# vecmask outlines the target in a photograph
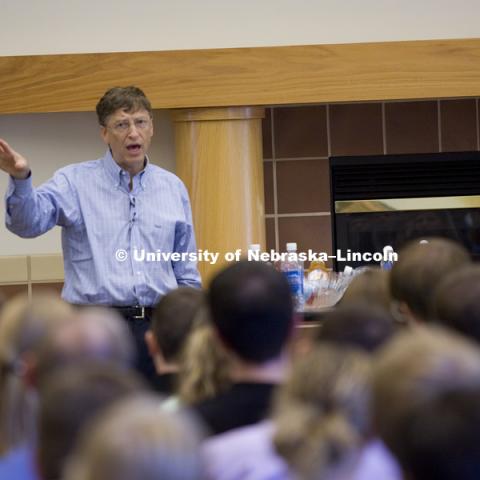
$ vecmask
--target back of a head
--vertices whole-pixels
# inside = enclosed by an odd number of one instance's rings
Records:
[[[198,312],[204,304],[204,293],[200,290],[187,287],[181,287],[166,294],[159,302],[156,306],[151,321],[151,329],[164,358],[168,362],[177,362],[186,339],[191,330]]]
[[[114,403],[128,396],[137,394],[145,388],[141,379],[133,372],[111,365],[89,363],[66,368],[50,376],[41,389],[40,394],[41,398],[39,414],[38,448],[37,457],[42,478],[46,480],[61,478],[64,461],[71,452],[82,429],[105,409]]]
[[[430,238],[427,243],[410,242],[398,252],[398,260],[394,265],[390,274],[390,283],[392,298],[398,302],[406,304],[415,317],[424,320],[428,319],[430,302],[432,294],[439,283],[447,275],[471,262],[470,255],[464,247],[454,241],[442,238]]]
[[[346,306],[363,302],[372,305],[377,305],[388,311],[390,310],[391,302],[389,279],[389,271],[376,268],[370,267],[353,278],[339,302],[338,306]]]
[[[203,479],[199,447],[201,435],[197,425],[185,412],[178,413],[166,412],[160,408],[158,398],[146,395],[133,399],[128,399],[113,407],[100,419],[83,433],[82,439],[72,457],[66,472],[65,480],[103,480],[107,479],[124,480],[198,480]]]
[[[252,363],[260,364],[276,358],[282,353],[290,336],[293,325],[293,305],[290,290],[287,282],[283,275],[272,267],[260,262],[241,261],[228,267],[217,275],[212,281],[208,294],[208,302],[210,307],[212,322],[226,346],[230,349],[242,360]]]
[[[37,383],[40,384],[60,367],[96,360],[128,368],[132,365],[135,354],[135,347],[130,333],[125,323],[114,310],[95,307],[82,309],[68,322],[62,325],[46,339],[39,353],[37,375]]]
[[[443,325],[480,342],[480,268],[477,264],[463,268],[453,273],[444,279],[438,286],[433,295],[431,306],[431,317],[432,321]]]
[[[321,342],[327,342],[359,348],[368,352],[373,352],[389,340],[395,334],[395,326],[394,321],[390,314],[383,308],[376,306],[370,306],[364,303],[354,304],[352,303],[347,306],[342,305],[329,312],[324,315],[322,323],[316,337],[316,341]]]
[[[32,300],[25,295],[19,295],[7,301],[1,311],[0,324],[0,454],[20,443],[29,443],[35,437],[36,403],[35,394],[27,388],[23,377],[26,371],[27,360],[31,365],[33,358],[37,357],[40,346],[50,333],[71,318],[72,310],[69,305],[58,298],[56,294],[45,292],[36,294]]]
[[[404,454],[403,463],[404,469],[412,480],[477,480],[480,476],[480,388],[471,390],[446,393],[421,406],[414,411],[404,429],[401,433],[401,437],[404,442]]]
[[[0,331],[0,359],[2,363],[15,362],[23,353],[35,350],[51,330],[55,329],[62,323],[71,319],[73,313],[72,308],[55,294],[48,292],[36,293],[34,298],[30,299],[25,295],[19,295],[6,302],[1,312]]]
[[[356,460],[359,451],[366,441],[370,433],[370,413],[369,408],[371,363],[368,355],[358,350],[325,344],[317,347],[295,363],[289,377],[278,393],[275,404],[274,415],[275,430],[274,443],[277,450],[287,461],[295,472],[300,474],[301,479],[326,478],[327,475],[351,466],[350,462]]]
[[[374,365],[373,386],[373,401],[374,425],[381,438],[400,461],[403,457],[404,443],[400,437],[400,433],[415,409],[448,391],[460,391],[480,387],[480,351],[475,344],[462,337],[432,326],[428,328],[419,327],[398,334],[379,354]]]

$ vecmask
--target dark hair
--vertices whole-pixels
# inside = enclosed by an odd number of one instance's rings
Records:
[[[347,306],[339,306],[334,310],[325,314],[319,330],[316,336],[316,340],[322,342],[326,341],[339,345],[344,345],[359,348],[368,352],[373,352],[389,340],[395,334],[395,329],[394,320],[390,314],[380,307],[370,306],[365,303],[360,303]]]
[[[181,287],[166,294],[159,302],[155,308],[152,318],[151,329],[163,356],[166,361],[176,361],[182,350],[186,339],[193,326],[196,315],[204,304],[205,297],[203,292],[197,289],[186,287]]]
[[[475,480],[480,478],[480,389],[448,392],[418,407],[408,419],[399,433],[401,439],[402,449],[396,453],[405,472],[415,480],[427,479],[432,480]]]
[[[432,293],[438,284],[446,275],[471,262],[469,254],[463,246],[451,240],[443,238],[431,238],[426,244],[421,244],[416,241],[411,242],[400,250],[398,260],[392,268],[390,276],[390,284],[392,296],[395,300],[406,303],[411,311],[419,316],[425,321],[428,317]]]
[[[129,371],[113,365],[97,364],[93,362],[87,365],[71,366],[51,376],[41,389],[40,394],[41,401],[39,413],[38,458],[42,478],[49,479],[60,479],[64,461],[72,451],[78,437],[84,426],[115,402],[128,396],[133,395],[145,389],[143,382],[133,371]]]
[[[127,87],[114,87],[108,90],[102,97],[97,104],[96,111],[99,123],[101,126],[105,126],[109,116],[119,109],[129,112],[133,112],[144,109],[152,116],[152,110],[150,102],[142,90],[134,86],[129,86]]]
[[[259,364],[275,358],[281,353],[290,335],[293,324],[293,304],[289,286],[284,276],[271,266],[258,262],[242,261],[228,267],[217,275],[212,281],[208,295],[208,301],[211,312],[212,322],[226,346],[244,360]]]
[[[477,264],[460,269],[444,279],[438,286],[433,295],[431,306],[431,313],[432,321],[440,323],[480,342],[480,268]]]

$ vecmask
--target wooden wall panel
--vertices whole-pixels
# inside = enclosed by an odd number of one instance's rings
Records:
[[[100,95],[110,86],[134,84],[142,86],[152,101],[154,108],[173,108],[361,101],[480,96],[480,39],[455,40],[444,40],[301,46],[121,53],[83,54],[0,57],[0,77],[2,81],[0,92],[0,113],[76,111],[92,111]]]

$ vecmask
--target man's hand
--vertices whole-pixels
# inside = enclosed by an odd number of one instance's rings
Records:
[[[17,179],[24,179],[28,177],[30,170],[27,160],[21,155],[10,147],[4,140],[0,139],[0,170],[4,171],[13,177]]]

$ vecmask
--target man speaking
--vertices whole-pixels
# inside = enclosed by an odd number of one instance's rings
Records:
[[[61,226],[65,276],[62,298],[75,305],[98,305],[114,307],[127,319],[139,347],[139,368],[146,373],[152,372],[144,345],[143,335],[147,327],[151,309],[165,293],[179,285],[200,287],[200,278],[196,264],[183,254],[181,261],[140,262],[132,254],[135,250],[171,252],[195,252],[196,248],[189,199],[184,185],[176,176],[150,163],[147,154],[153,133],[152,112],[150,102],[142,91],[135,87],[116,87],[107,91],[98,103],[96,109],[102,138],[109,148],[103,158],[67,166],[57,171],[52,178],[36,189],[32,185],[32,174],[27,160],[0,138],[0,169],[11,175],[6,197],[6,225],[9,230],[22,237],[37,237],[57,225]]]

